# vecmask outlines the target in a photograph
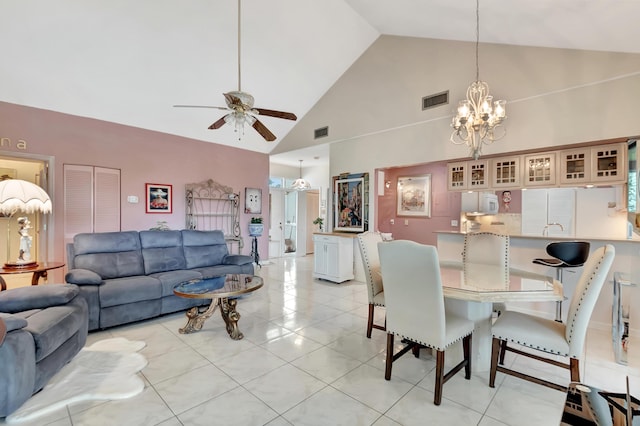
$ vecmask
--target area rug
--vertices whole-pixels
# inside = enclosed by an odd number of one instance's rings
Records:
[[[124,338],[114,338],[99,341],[88,347],[83,348],[74,359],[59,371],[42,390],[27,401],[20,408],[5,419],[7,423],[15,423],[33,420],[52,412],[67,405],[83,401],[122,399],[132,397],[143,391],[144,387],[144,380],[136,374],[148,364],[146,358],[137,352],[146,346],[144,341],[130,341]]]

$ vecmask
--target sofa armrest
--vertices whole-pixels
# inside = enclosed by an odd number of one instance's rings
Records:
[[[87,269],[73,269],[69,270],[65,276],[65,281],[70,284],[83,285],[99,285],[103,283],[102,277],[95,272]]]
[[[223,264],[226,265],[242,265],[249,264],[253,262],[253,258],[251,256],[245,255],[226,255],[223,260]]]
[[[12,331],[21,329],[27,326],[28,324],[27,320],[18,316],[7,313],[0,312],[0,334],[2,334],[2,329],[4,329],[5,334]]]
[[[15,313],[33,309],[41,309],[53,306],[64,305],[79,294],[79,288],[71,284],[54,284],[48,285],[22,287],[0,292],[0,312]]]

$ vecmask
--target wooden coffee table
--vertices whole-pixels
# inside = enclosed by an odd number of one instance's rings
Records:
[[[219,305],[222,318],[225,322],[227,332],[232,339],[239,340],[244,337],[237,325],[240,315],[236,310],[237,298],[242,295],[253,292],[263,286],[263,279],[258,276],[243,274],[228,274],[223,276],[191,281],[180,284],[174,288],[174,294],[180,297],[189,298],[212,299],[211,303],[207,308],[199,307],[192,307],[186,314],[188,321],[184,327],[179,329],[180,333],[185,334],[192,333],[200,330],[207,319],[212,316]]]

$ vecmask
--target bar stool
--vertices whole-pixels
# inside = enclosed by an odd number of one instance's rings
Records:
[[[553,258],[537,258],[533,260],[533,263],[556,268],[556,279],[562,283],[563,277],[563,269],[568,268],[582,267],[589,255],[590,243],[585,241],[563,241],[561,242],[553,242],[547,245],[546,250],[547,254]],[[562,323],[562,300],[556,303],[556,316],[555,320]]]

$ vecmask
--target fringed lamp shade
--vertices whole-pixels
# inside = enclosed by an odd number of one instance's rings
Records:
[[[0,213],[10,216],[18,211],[22,211],[26,213],[33,213],[40,212],[46,214],[52,212],[52,204],[49,195],[40,187],[30,182],[16,179],[8,179],[0,182]]]

